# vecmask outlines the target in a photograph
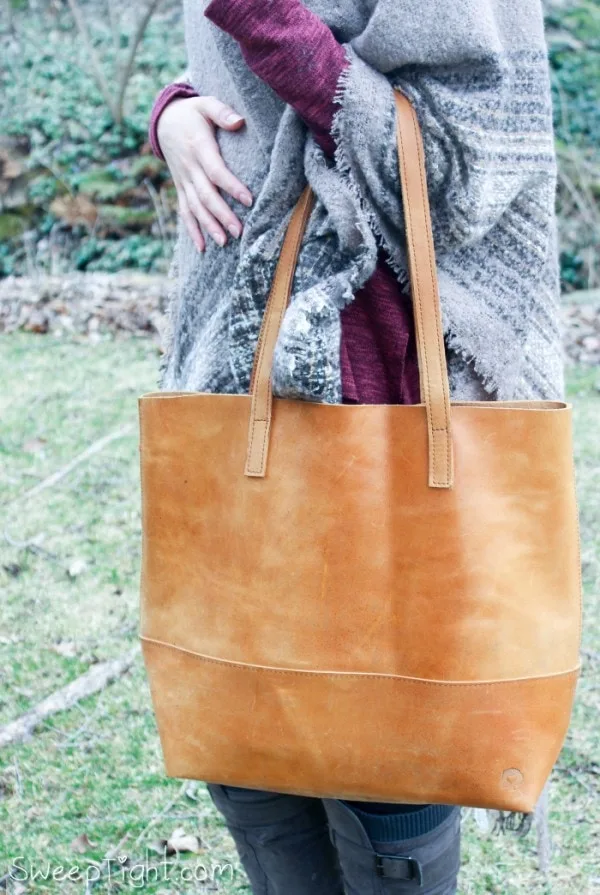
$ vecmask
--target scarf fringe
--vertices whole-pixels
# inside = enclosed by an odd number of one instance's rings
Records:
[[[165,390],[169,369],[175,347],[174,316],[180,295],[179,270],[180,270],[179,253],[183,238],[183,224],[180,217],[178,223],[178,237],[175,244],[170,263],[167,278],[168,283],[166,300],[163,309],[164,328],[161,335],[162,351],[158,363],[156,384],[157,390]]]
[[[407,267],[399,262],[394,255],[393,250],[379,227],[377,217],[366,200],[353,174],[351,165],[346,153],[343,136],[343,124],[345,112],[345,99],[351,80],[352,52],[346,44],[344,50],[349,64],[345,66],[338,80],[333,99],[340,107],[333,115],[331,133],[335,143],[334,160],[335,168],[345,180],[375,238],[377,245],[385,251],[387,262],[394,272],[402,288],[406,290],[410,288],[410,280]],[[479,379],[485,391],[491,396],[495,396],[500,384],[490,373],[485,371],[479,359],[461,345],[458,335],[450,329],[445,329],[446,345],[466,363],[470,365]]]
[[[387,261],[396,275],[400,285],[404,288],[409,285],[409,278],[407,268],[394,257],[393,247],[389,244],[379,227],[377,217],[365,199],[360,188],[353,175],[351,166],[344,147],[343,130],[343,124],[345,112],[345,101],[351,78],[352,52],[348,45],[344,45],[345,56],[349,64],[344,67],[338,80],[333,99],[334,103],[341,107],[335,111],[332,119],[331,134],[335,142],[334,161],[335,169],[345,180],[375,238],[377,245],[385,251]]]
[[[510,832],[520,837],[526,836],[530,831],[532,827],[534,817],[533,813],[512,812],[498,811],[496,814],[495,822],[491,832],[497,834],[502,834]]]

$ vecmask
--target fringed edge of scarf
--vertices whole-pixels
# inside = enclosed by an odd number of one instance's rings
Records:
[[[394,272],[402,288],[406,290],[410,285],[409,273],[406,266],[397,260],[392,249],[380,228],[376,216],[366,200],[352,172],[352,167],[345,150],[343,136],[343,125],[346,95],[351,81],[351,69],[353,61],[351,48],[346,44],[344,50],[348,64],[343,69],[338,79],[333,100],[339,107],[334,113],[331,128],[331,134],[335,142],[334,159],[335,168],[344,178],[375,238],[377,245],[384,250],[387,262]],[[483,369],[478,357],[464,348],[452,327],[445,326],[445,334],[447,346],[466,363],[471,365],[486,392],[495,397],[500,384],[487,372]],[[392,106],[392,115],[396,107]]]
[[[496,816],[494,825],[492,829],[492,833],[505,833],[510,832],[514,833],[518,836],[526,836],[531,830],[535,814],[531,813],[514,812],[498,811]]]
[[[156,377],[156,386],[158,390],[164,390],[174,347],[174,324],[173,317],[180,292],[179,273],[179,251],[182,235],[181,231],[183,226],[181,218],[178,223],[178,231],[167,275],[167,295],[163,310],[164,327],[161,334],[161,347],[162,353],[159,359]]]
[[[344,44],[344,50],[348,64],[343,69],[339,77],[333,99],[334,104],[339,106],[332,117],[331,134],[335,142],[334,159],[335,168],[345,179],[364,217],[367,221],[379,247],[385,251],[387,260],[396,275],[402,287],[409,286],[409,278],[406,266],[397,261],[390,246],[378,225],[377,218],[363,196],[362,192],[353,175],[352,168],[344,147],[342,123],[345,111],[345,97],[350,84],[352,63],[352,51],[348,44]]]

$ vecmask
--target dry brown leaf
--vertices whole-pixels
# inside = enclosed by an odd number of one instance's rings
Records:
[[[74,658],[78,653],[78,647],[73,641],[65,641],[52,644],[49,648],[50,650],[66,658]]]
[[[47,441],[45,438],[33,437],[25,441],[22,446],[22,450],[27,453],[35,453],[43,449]]]
[[[24,324],[23,328],[27,331],[44,334],[48,332],[49,328],[49,322],[48,315],[42,310],[33,309],[30,313],[27,320]]]
[[[199,853],[202,849],[202,844],[200,838],[193,834],[187,834],[183,828],[177,828],[171,835],[167,841],[166,846],[166,851],[167,855],[184,852],[191,853]]]
[[[7,774],[0,776],[0,799],[8,798],[14,794],[15,788],[13,780],[9,778]]]
[[[199,785],[198,781],[190,780],[185,787],[184,793],[187,798],[193,801],[199,801],[198,791]]]
[[[166,853],[168,842],[166,839],[158,839],[152,841],[148,843],[147,848],[152,851],[162,856]]]
[[[12,180],[18,178],[23,172],[23,165],[19,160],[10,155],[6,149],[0,147],[0,179],[5,180]]]
[[[93,225],[98,217],[98,212],[94,203],[86,197],[82,195],[75,196],[64,196],[54,199],[50,204],[49,208],[52,214],[66,223],[71,226],[81,223]]]
[[[89,840],[88,834],[84,832],[77,836],[70,844],[70,849],[80,854],[83,854],[90,849],[95,847],[94,843]]]

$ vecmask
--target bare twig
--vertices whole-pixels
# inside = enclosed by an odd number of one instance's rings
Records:
[[[185,794],[186,789],[189,784],[189,780],[185,780],[182,784],[177,793],[162,809],[154,814],[150,819],[148,823],[141,832],[133,844],[133,848],[137,847],[142,841],[150,829],[164,817],[170,810]]]
[[[547,782],[538,801],[535,810],[535,819],[537,834],[537,851],[539,866],[539,870],[546,875],[550,869],[552,853],[552,846],[549,828],[549,782]]]
[[[7,31],[10,35],[14,33],[14,11],[12,2],[9,0],[5,5],[5,10]]]
[[[144,178],[143,183],[147,190],[154,206],[161,238],[166,243],[167,239],[163,209],[160,197],[149,178]]]
[[[88,28],[84,17],[78,4],[78,0],[67,0],[68,4],[70,8],[78,31],[83,42],[94,76],[95,82],[103,97],[115,121],[117,121],[118,115],[118,107],[113,97],[107,87],[107,80],[100,59],[92,42]]]
[[[131,835],[130,832],[126,832],[119,841],[116,845],[107,850],[104,856],[104,860],[113,860],[121,855],[121,850]]]
[[[85,18],[80,8],[78,0],[67,0],[77,28],[86,50],[95,82],[104,100],[117,127],[121,127],[124,119],[124,99],[128,84],[130,80],[137,51],[150,20],[161,0],[149,0],[137,24],[129,42],[129,48],[116,79],[117,83],[116,95],[113,95],[108,86],[107,79],[101,60],[92,42]],[[114,15],[114,9],[109,2],[109,19],[115,51],[118,47],[118,39],[117,26]],[[118,56],[115,56],[115,63],[118,68]]]
[[[14,721],[0,728],[0,748],[23,742],[47,719],[57,713],[73,707],[77,702],[101,690],[128,671],[138,654],[138,646],[128,653],[118,658],[95,665],[85,673],[64,687],[49,696],[32,709]]]
[[[108,20],[112,38],[115,55],[115,59],[118,59],[119,47],[119,39],[120,23],[114,7],[115,0],[107,0]]]
[[[20,495],[15,496],[3,504],[3,506],[13,505],[22,501],[45,489],[50,487],[63,478],[90,456],[102,450],[111,442],[128,434],[133,430],[134,426],[130,423],[111,433],[97,440],[63,467]]]
[[[116,116],[115,120],[117,125],[121,125],[123,120],[124,104],[124,96],[130,79],[134,61],[137,50],[150,20],[161,0],[149,0],[148,4],[138,23],[135,31],[130,41],[129,50],[119,80],[119,84],[116,103]]]
[[[569,767],[559,769],[564,773],[571,777],[580,787],[586,791],[591,798],[597,798],[597,793],[588,785],[586,781],[581,779],[580,775],[573,769]]]
[[[55,560],[59,560],[59,555],[46,549],[41,546],[40,541],[46,537],[45,533],[40,533],[30,540],[24,541],[18,541],[11,537],[6,528],[3,533],[4,538],[8,544],[18,549],[22,549],[35,555],[39,555],[46,556],[51,559]]]
[[[75,731],[64,738],[61,742],[57,744],[57,749],[66,749],[72,746],[89,727],[92,722],[96,719],[102,704],[102,696],[100,696],[92,712],[88,713],[84,713],[84,721]],[[77,704],[76,708],[80,708]]]
[[[569,193],[574,204],[579,211],[581,215],[590,226],[594,226],[598,224],[598,213],[590,194],[581,186],[581,181],[575,182],[567,171],[566,165],[562,165],[559,171],[559,178]],[[572,153],[569,153],[569,161],[572,157]]]

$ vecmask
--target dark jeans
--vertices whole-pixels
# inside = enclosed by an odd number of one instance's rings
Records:
[[[255,895],[373,895],[381,893],[414,893],[418,895],[454,895],[459,864],[460,838],[460,809],[449,806],[407,806],[312,798],[208,783],[208,789],[214,803],[224,817]]]

